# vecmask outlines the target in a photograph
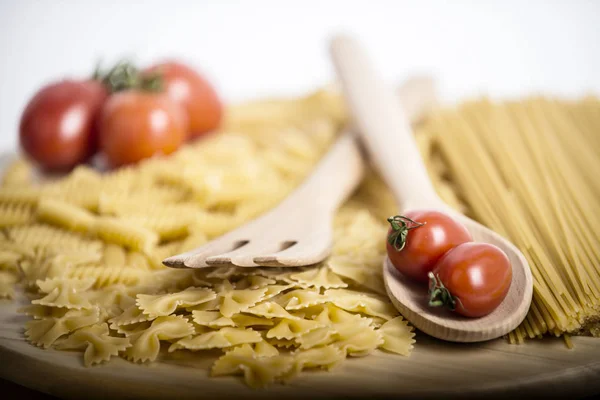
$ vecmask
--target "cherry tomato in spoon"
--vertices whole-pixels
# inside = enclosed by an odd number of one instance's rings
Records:
[[[19,136],[21,146],[26,154],[43,168],[47,170],[68,170],[80,163],[85,161],[95,153],[97,145],[97,127],[96,122],[102,106],[108,94],[102,83],[94,80],[79,81],[65,80],[44,87],[30,100],[23,113],[20,121]]]
[[[418,281],[426,283],[429,279],[428,274],[434,267],[437,261],[448,251],[459,244],[472,241],[472,237],[467,229],[461,224],[446,214],[435,210],[412,210],[401,216],[390,217],[388,221],[391,226],[388,232],[387,249],[388,257],[397,270],[406,276]]]
[[[479,317],[489,314],[500,305],[508,293],[512,279],[512,269],[509,259],[503,251],[491,243],[470,243],[460,244],[443,256],[430,274],[430,306],[446,306],[464,316],[471,317]]]

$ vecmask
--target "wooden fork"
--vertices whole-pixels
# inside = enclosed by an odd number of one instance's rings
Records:
[[[296,267],[315,264],[323,260],[330,254],[333,233],[332,228],[333,218],[338,207],[354,190],[363,176],[363,162],[355,138],[349,133],[343,133],[304,183],[275,208],[243,226],[224,235],[194,250],[167,258],[162,262],[167,266],[177,268],[201,268],[217,266],[237,266],[241,267],[274,266]],[[400,98],[411,121],[419,120],[434,103],[435,98],[433,84],[431,79],[423,77],[407,81],[400,90]]]

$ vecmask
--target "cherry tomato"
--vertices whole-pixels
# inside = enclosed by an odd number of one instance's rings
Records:
[[[105,156],[109,165],[115,167],[136,162],[142,159],[158,154],[169,154],[177,150],[187,137],[186,129],[187,123],[187,118],[183,109],[164,94],[134,90],[130,90],[113,94],[106,103],[102,111],[100,119],[100,149]]]
[[[153,74],[159,74],[162,80],[164,89],[172,99],[182,104],[188,114],[190,138],[195,138],[205,133],[217,128],[221,120],[223,112],[223,106],[215,90],[207,80],[191,68],[180,63],[174,62],[165,62],[151,67],[144,71],[144,75]]]
[[[96,121],[107,95],[107,91],[101,83],[93,80],[81,81],[67,80],[51,84],[43,88],[31,99],[21,117],[19,133],[21,145],[26,154],[47,170],[62,170],[69,169],[84,161],[94,154],[97,144],[97,130]]]
[[[464,316],[471,317],[480,317],[490,313],[499,306],[506,296],[509,290],[512,278],[512,268],[509,260],[505,253],[494,245],[485,243],[464,243],[457,246],[442,257],[430,275],[430,305],[435,306],[445,305]]]
[[[401,216],[392,217],[388,220],[392,226],[388,232],[387,253],[393,265],[403,274],[417,281],[424,282],[429,281],[428,274],[434,267],[437,261],[448,251],[459,244],[472,241],[472,237],[466,228],[446,214],[433,210],[412,210]]]

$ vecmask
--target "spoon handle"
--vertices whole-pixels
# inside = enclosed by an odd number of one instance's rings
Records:
[[[396,95],[377,75],[371,66],[365,52],[357,41],[348,37],[338,36],[331,42],[331,54],[345,93],[345,97],[359,132],[376,166],[393,193],[401,210],[412,208],[440,207],[443,203],[436,194],[421,158],[407,119]]]

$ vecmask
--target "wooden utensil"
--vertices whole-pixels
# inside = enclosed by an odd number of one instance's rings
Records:
[[[338,207],[356,187],[362,178],[363,172],[363,165],[359,149],[351,134],[346,133],[340,137],[306,181],[277,207],[247,224],[220,237],[192,251],[165,259],[163,263],[168,266],[198,268],[214,266],[232,265],[242,267],[255,267],[259,265],[276,266],[300,266],[318,263],[329,255],[332,242],[332,224],[334,214]]]
[[[332,239],[332,219],[336,209],[358,184],[362,176],[363,164],[354,139],[348,134],[344,134],[336,143],[304,183],[277,207],[247,224],[216,239],[194,250],[167,258],[163,262],[166,266],[178,268],[200,268],[225,265],[245,267],[266,266],[297,266],[314,264],[329,256]],[[399,90],[398,95],[411,121],[415,122],[421,120],[435,104],[435,93],[433,81],[427,77],[416,77],[407,81]]]
[[[383,273],[387,292],[396,308],[419,329],[432,336],[449,341],[464,342],[473,342],[489,340],[507,334],[521,323],[528,312],[532,297],[533,285],[531,272],[526,260],[520,251],[508,241],[489,229],[450,208],[437,196],[420,156],[401,106],[391,91],[375,73],[359,43],[350,37],[338,36],[331,43],[331,54],[344,90],[346,100],[372,160],[395,196],[399,210],[422,209],[436,209],[447,213],[467,227],[475,241],[486,242],[496,245],[508,255],[512,266],[513,274],[511,286],[508,295],[498,308],[486,316],[474,319],[460,316],[445,309],[429,307],[427,288],[406,278],[395,269],[387,256],[383,265]]]

